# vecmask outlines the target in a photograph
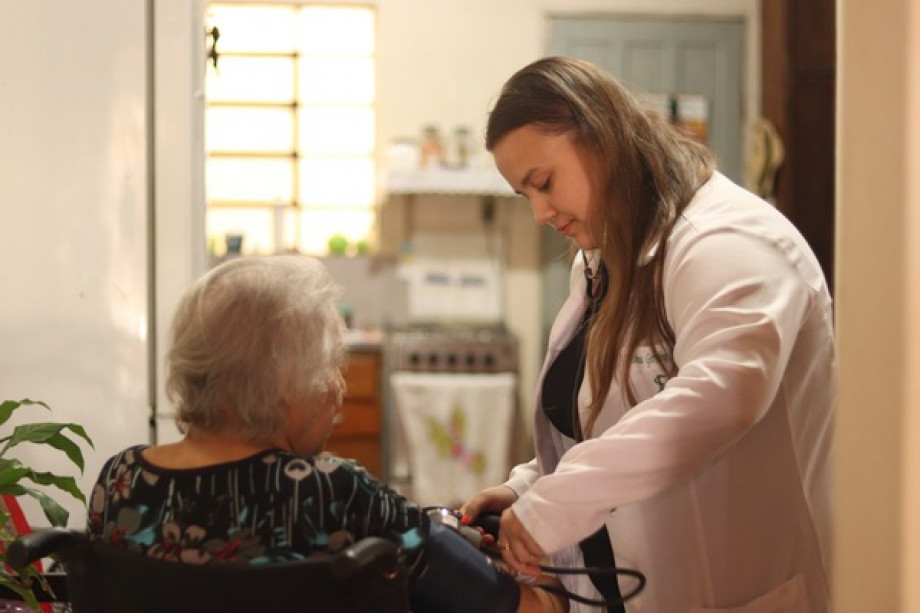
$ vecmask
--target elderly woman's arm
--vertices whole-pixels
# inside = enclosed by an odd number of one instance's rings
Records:
[[[517,612],[522,613],[567,613],[569,609],[569,603],[567,597],[537,587],[533,584],[521,584],[521,597]],[[562,588],[561,583],[553,577],[541,576],[537,583],[547,584]]]

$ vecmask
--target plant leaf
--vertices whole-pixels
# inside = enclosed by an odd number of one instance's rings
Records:
[[[66,509],[43,492],[23,486],[19,486],[22,490],[24,495],[28,495],[38,501],[46,517],[52,526],[59,527],[65,526],[69,517],[69,513]]]
[[[21,496],[26,494],[26,491],[24,487],[18,484],[10,484],[8,485],[0,486],[0,495],[4,495]]]
[[[86,432],[83,426],[75,423],[65,423],[65,428],[69,430],[86,441],[90,446],[90,447],[95,448],[92,440]]]
[[[68,430],[86,441],[91,447],[94,446],[91,439],[81,425],[73,423],[51,422],[37,422],[39,423],[23,424],[16,427],[11,438],[11,444],[18,444],[22,442],[44,443],[58,435],[67,436],[59,433],[63,430]]]
[[[10,438],[8,446],[11,447],[25,442],[29,442],[39,444],[44,444],[51,438],[59,434],[66,424],[56,423],[45,422],[41,423],[32,423],[16,426]]]
[[[0,572],[0,584],[14,592],[34,611],[40,611],[40,606],[32,589],[24,585],[7,572]]]
[[[0,458],[0,487],[9,484],[17,483],[22,478],[30,471],[17,459],[10,459]]]
[[[42,590],[49,594],[55,595],[49,584],[46,577],[42,573],[36,566],[34,562],[23,568],[15,569],[19,576],[19,581],[32,590],[36,582]]]
[[[35,423],[17,426],[10,437],[4,450],[26,442],[40,445],[45,444],[63,451],[68,457],[82,472],[84,468],[84,458],[81,450],[63,431],[69,430],[86,441],[92,446],[94,444],[80,425],[65,423]]]
[[[53,437],[45,443],[64,452],[68,457],[79,469],[82,474],[84,467],[84,457],[80,448],[70,439],[62,433]]]
[[[11,416],[15,410],[22,406],[30,406],[39,405],[50,411],[50,407],[46,403],[26,398],[18,401],[7,400],[0,403],[0,425],[4,424]]]
[[[35,568],[34,563],[28,563],[25,567],[17,568],[11,567],[15,572],[16,576],[20,582],[27,585],[31,585],[31,580],[37,580],[41,577],[41,573]],[[7,563],[4,556],[4,562]]]
[[[57,434],[44,442],[44,444],[63,451],[68,457],[79,469],[82,474],[84,466],[84,461],[82,452],[78,446],[72,441],[62,434]]]
[[[75,479],[69,476],[60,476],[47,472],[38,473],[30,470],[26,477],[35,483],[41,485],[51,485],[60,489],[68,493],[85,504],[86,500]]]

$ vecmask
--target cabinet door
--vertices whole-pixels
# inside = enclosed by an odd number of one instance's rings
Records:
[[[361,352],[350,355],[345,373],[346,391],[341,413],[341,420],[334,428],[325,450],[341,457],[355,459],[371,473],[382,479],[381,431],[382,415],[380,385],[380,356],[378,352]]]

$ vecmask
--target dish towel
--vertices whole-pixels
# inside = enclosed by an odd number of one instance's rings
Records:
[[[397,420],[405,444],[411,483],[410,498],[422,506],[437,505],[456,508],[484,488],[503,483],[508,477],[511,427],[515,401],[516,376],[512,373],[474,374],[394,372],[391,377]]]

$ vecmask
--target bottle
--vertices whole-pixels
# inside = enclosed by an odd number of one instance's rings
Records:
[[[421,155],[420,160],[422,168],[426,169],[440,167],[443,161],[443,144],[440,133],[437,126],[429,124],[423,128],[421,147]]]
[[[456,158],[456,168],[466,168],[469,164],[469,160],[471,144],[470,139],[470,131],[468,127],[464,126],[458,126],[455,130],[454,134]]]

